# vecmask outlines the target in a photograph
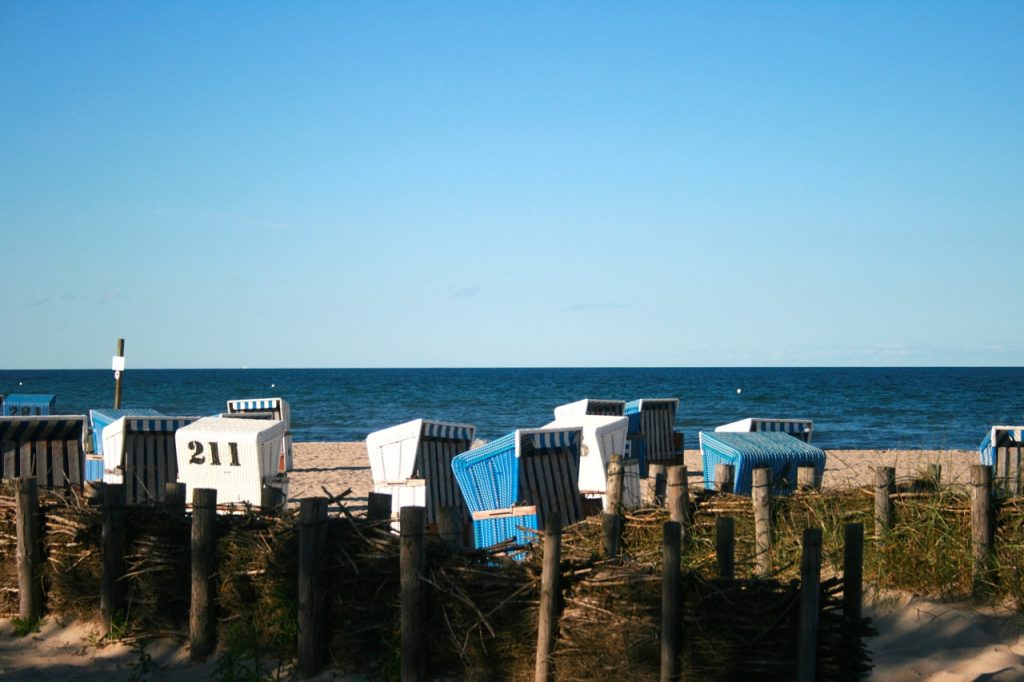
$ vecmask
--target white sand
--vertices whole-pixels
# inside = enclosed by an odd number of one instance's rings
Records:
[[[872,680],[953,682],[971,680],[998,682],[1024,679],[1024,617],[970,604],[942,604],[901,594],[885,602],[865,607],[880,635],[867,640],[875,666]],[[187,646],[171,640],[154,640],[142,650],[122,644],[96,645],[96,625],[77,622],[63,624],[51,615],[40,633],[24,638],[14,638],[9,621],[0,620],[0,679],[128,680],[142,672],[141,655],[149,655],[150,671],[138,679],[180,681],[210,678],[214,670],[212,661],[195,667],[188,662]],[[373,485],[364,443],[296,443],[289,499],[323,495],[325,488],[332,496],[353,489],[345,498],[353,510],[364,509]],[[931,464],[941,464],[943,481],[966,483],[969,479],[969,466],[979,461],[975,451],[907,451],[839,450],[829,451],[823,484],[829,488],[871,485],[874,466],[896,466],[898,480],[915,478]],[[692,473],[701,471],[700,451],[686,451],[686,465]],[[317,680],[344,679],[332,672],[325,672]],[[700,479],[691,479],[691,486],[701,485]]]

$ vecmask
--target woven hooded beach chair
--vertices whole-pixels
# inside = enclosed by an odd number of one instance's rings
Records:
[[[104,465],[103,458],[103,444],[102,435],[103,429],[122,417],[131,416],[149,417],[164,416],[159,411],[147,408],[127,408],[121,409],[103,408],[89,410],[89,417],[92,451],[86,453],[85,481],[102,481]]]
[[[281,455],[278,469],[279,473],[287,473],[293,469],[293,451],[292,434],[290,420],[290,406],[282,397],[273,398],[241,399],[227,401],[228,417],[235,418],[259,418],[279,420],[284,422],[284,432],[281,445]]]
[[[165,499],[165,483],[178,481],[178,474],[175,437],[177,430],[196,421],[200,417],[126,416],[117,419],[103,429],[103,453],[104,471],[103,480],[108,483],[123,484],[126,504],[133,505],[161,502]]]
[[[452,462],[455,457],[471,448],[475,432],[475,425],[418,419],[368,434],[366,441],[374,484],[374,492],[392,495],[392,516],[395,520],[402,506],[425,506],[427,524],[437,523],[437,510],[445,505],[461,510],[459,518],[464,518],[466,508],[463,498],[452,473]]]
[[[1016,496],[1024,492],[1024,434],[1024,426],[992,426],[979,446],[982,464],[993,467],[993,489],[998,496]]]
[[[51,394],[29,394],[20,393],[7,395],[2,402],[2,416],[46,416],[54,414],[56,397]]]
[[[628,402],[625,406],[625,414],[629,420],[629,428],[627,436],[630,443],[630,457],[639,460],[640,475],[646,478],[648,465],[652,463],[672,462],[681,452],[681,445],[677,447],[677,437],[674,427],[679,400],[673,399],[640,399]]]
[[[603,508],[607,510],[607,468],[612,454],[624,456],[629,420],[623,416],[605,416],[584,414],[568,415],[563,414],[543,428],[580,428],[581,434],[578,485],[580,493],[586,498],[601,500]],[[623,487],[621,501],[622,506],[628,509],[639,507],[640,503],[639,467],[637,459],[623,460]]]
[[[814,466],[816,479],[821,480],[825,465],[825,452],[785,433],[777,432],[755,433],[699,432],[705,489],[712,489],[716,487],[715,467],[719,464],[728,464],[734,467],[734,493],[739,494],[750,494],[752,487],[752,472],[754,468],[767,467],[771,469],[772,491],[777,494],[787,494],[795,490],[798,466]]]
[[[473,519],[475,547],[481,548],[495,545],[511,538],[522,544],[532,541],[536,531],[542,528],[550,512],[559,511],[564,526],[583,519],[582,497],[578,486],[580,451],[582,436],[581,428],[560,428],[520,429],[454,458],[452,468]]]
[[[747,418],[716,427],[714,432],[779,432],[786,433],[806,443],[810,442],[813,429],[813,421],[808,419]]]
[[[86,419],[85,415],[17,416],[0,417],[0,450],[3,460],[3,480],[20,477],[35,477],[39,487],[48,489],[81,486],[83,480],[85,447]]]

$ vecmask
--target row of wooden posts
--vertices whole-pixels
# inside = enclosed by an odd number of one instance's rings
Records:
[[[665,471],[653,467],[648,486],[655,503],[666,503],[671,519],[664,524],[662,603],[662,680],[678,678],[681,640],[681,550],[691,523],[687,468],[670,465]],[[326,616],[320,576],[325,552],[328,498],[319,497],[300,500],[298,574],[298,671],[304,678],[318,673],[326,643]],[[423,680],[425,673],[422,576],[426,562],[424,508],[407,506],[400,511],[401,669],[402,680]],[[216,538],[216,490],[196,489],[192,494],[190,656],[201,661],[213,651],[215,642],[212,581]],[[39,619],[42,615],[42,540],[36,479],[17,480],[17,555],[21,619]],[[102,500],[102,570],[100,604],[102,622],[108,631],[122,609],[126,511],[122,485],[97,484],[91,492]],[[551,675],[560,588],[561,520],[557,512],[546,518],[535,679],[548,680]],[[814,679],[819,607],[822,531],[818,527],[804,530],[801,569],[801,603],[798,680]],[[988,579],[993,536],[991,505],[992,469],[978,464],[972,468],[972,533],[977,581]],[[845,525],[843,589],[845,617],[855,622],[861,619],[863,560],[863,524]],[[771,567],[771,482],[769,469],[753,470],[752,502],[754,511],[758,572],[767,576]],[[622,469],[617,459],[609,465],[609,506],[602,519],[605,553],[610,557],[618,556],[622,518],[619,511]],[[875,537],[883,537],[891,529],[895,473],[891,467],[878,468],[875,489]],[[735,576],[733,517],[719,516],[716,522],[716,548],[719,577],[730,579]],[[454,546],[461,544],[457,511],[453,507],[438,514],[441,536]],[[172,512],[185,513],[185,485],[169,482],[165,504]],[[390,496],[371,495],[369,517],[381,520],[390,516]],[[719,488],[728,491],[733,477],[727,468],[716,474]],[[803,486],[814,486],[812,467],[800,471]],[[262,506],[269,510],[278,509],[282,500],[268,497]]]

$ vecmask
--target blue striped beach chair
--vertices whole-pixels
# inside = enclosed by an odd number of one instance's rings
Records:
[[[554,409],[554,415],[556,419],[564,417],[587,415],[600,416],[625,416],[626,402],[618,400],[585,398],[581,400],[558,406]]]
[[[716,487],[715,467],[719,464],[728,464],[734,466],[734,493],[739,494],[750,494],[752,486],[752,469],[760,467],[769,467],[772,472],[772,490],[777,494],[787,494],[795,490],[798,466],[814,466],[816,478],[820,481],[825,465],[825,452],[785,433],[777,432],[751,433],[716,432],[699,432],[705,489],[712,489]]]
[[[84,415],[14,416],[0,417],[0,450],[3,460],[3,480],[21,477],[35,477],[39,487],[50,489],[82,485],[84,469],[86,419]]]
[[[473,518],[475,547],[484,548],[512,539],[522,545],[532,541],[536,531],[542,528],[550,512],[558,511],[565,526],[583,519],[582,497],[578,487],[580,448],[583,432],[578,428],[520,429],[454,458],[451,467]]]
[[[293,470],[293,451],[292,434],[290,422],[290,406],[282,397],[273,398],[240,399],[227,401],[228,414],[226,416],[233,418],[263,418],[284,421],[284,434],[281,445],[281,456],[278,471],[283,474]]]
[[[200,417],[126,416],[118,419],[103,429],[104,482],[124,485],[126,504],[135,505],[160,502],[165,499],[165,484],[178,480],[178,471],[175,436],[177,430],[196,421]]]
[[[629,458],[638,459],[641,477],[647,477],[647,466],[652,463],[667,463],[676,460],[682,453],[682,446],[677,444],[677,435],[674,429],[675,420],[679,400],[673,399],[637,399],[625,404],[625,414],[629,420],[629,430],[627,435],[630,445]]]
[[[121,417],[130,416],[163,416],[159,411],[147,408],[125,408],[121,409],[105,408],[99,408],[89,410],[92,452],[86,452],[86,458],[85,481],[102,481],[104,468],[103,457],[103,444],[102,435],[103,429]]]
[[[747,418],[716,427],[714,432],[779,432],[786,433],[806,443],[810,443],[813,429],[813,420],[806,419]]]
[[[49,394],[20,394],[8,394],[2,402],[2,416],[47,416],[55,413],[55,395]]]
[[[465,517],[465,503],[452,473],[452,462],[455,457],[471,448],[475,432],[475,425],[418,419],[368,434],[366,442],[374,482],[374,492],[392,495],[392,519],[397,519],[402,506],[424,506],[428,525],[436,523],[438,509],[444,505],[459,508]]]
[[[1024,492],[1024,484],[1022,480],[1024,465],[1024,426],[992,426],[979,446],[981,463],[993,468],[993,489],[998,496],[1016,496]]]

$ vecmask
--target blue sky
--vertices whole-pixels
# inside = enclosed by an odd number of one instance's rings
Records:
[[[4,262],[0,368],[107,368],[117,337],[126,338],[129,367],[1021,365],[1024,351],[1024,4],[967,2],[443,3],[41,3],[0,1],[0,250]]]

